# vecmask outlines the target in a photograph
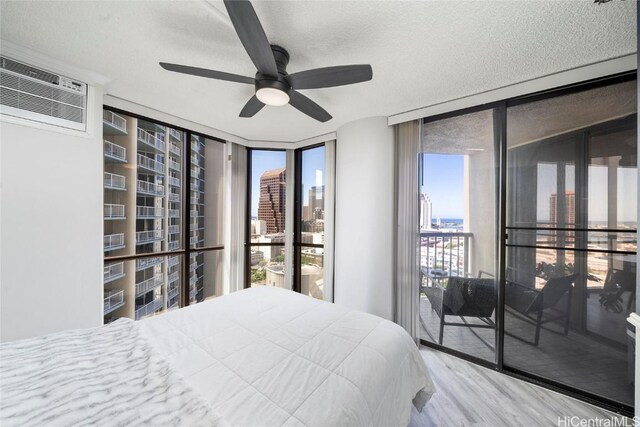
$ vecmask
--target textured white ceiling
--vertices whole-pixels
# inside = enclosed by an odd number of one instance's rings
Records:
[[[255,1],[254,6],[271,42],[283,46],[290,52],[289,73],[317,67],[355,63],[370,63],[373,68],[373,81],[346,87],[302,91],[332,114],[334,119],[322,125],[291,107],[266,107],[252,119],[239,119],[238,112],[253,93],[252,86],[179,75],[162,70],[157,61],[181,63],[251,76],[256,72],[225,15],[223,3],[212,0],[210,5],[202,1],[103,2],[99,1],[73,2],[0,2],[0,34],[1,38],[114,79],[107,89],[109,94],[252,140],[295,141],[337,130],[342,124],[365,117],[391,115],[595,62],[636,52],[636,2],[615,0],[598,6],[590,0],[560,1],[430,1],[426,2],[372,1]]]

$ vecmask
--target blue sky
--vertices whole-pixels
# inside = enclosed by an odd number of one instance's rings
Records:
[[[286,167],[286,153],[283,151],[264,151],[254,150],[252,153],[252,176],[251,181],[252,195],[251,216],[257,216],[257,212],[259,200],[259,195],[260,177],[264,171]],[[325,151],[324,146],[311,149],[303,151],[302,179],[303,187],[303,205],[308,204],[308,191],[312,186],[316,185],[316,170],[322,171],[323,185],[325,168],[324,166],[325,158]]]
[[[423,167],[423,179],[421,185],[421,192],[426,194],[432,200],[433,219],[439,218],[463,218],[464,206],[464,156],[460,155],[432,154],[424,154],[423,157],[424,162]]]

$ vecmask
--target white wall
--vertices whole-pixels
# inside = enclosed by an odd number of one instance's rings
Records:
[[[367,312],[392,320],[393,316],[393,260],[394,242],[393,238],[394,174],[394,136],[392,128],[388,126],[386,117],[375,117],[352,122],[339,128],[337,132],[336,153],[335,256],[334,302],[355,309]]]
[[[91,119],[93,137],[80,136],[5,122],[0,123],[0,255],[0,340],[6,341],[29,337],[72,328],[83,328],[101,325],[103,304],[102,285],[103,248],[102,233],[103,174],[101,114],[102,108],[102,91],[97,89],[93,101],[94,113]]]

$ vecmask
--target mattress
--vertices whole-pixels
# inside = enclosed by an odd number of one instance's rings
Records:
[[[141,331],[151,344],[222,419],[231,426],[405,426],[409,423],[412,401],[420,402],[420,406],[430,397],[434,389],[423,360],[416,346],[407,333],[398,325],[378,317],[307,297],[291,291],[270,287],[259,287],[240,291],[224,297],[213,299],[139,322]]]

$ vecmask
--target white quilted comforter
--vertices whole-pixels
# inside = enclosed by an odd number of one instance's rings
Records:
[[[417,395],[422,404],[429,398],[434,389],[419,351],[406,332],[396,324],[377,317],[306,297],[290,291],[269,287],[260,287],[241,291],[139,322],[143,334],[148,337],[160,354],[169,359],[173,366],[204,399],[216,413],[232,426],[406,426],[409,422],[412,400]]]

